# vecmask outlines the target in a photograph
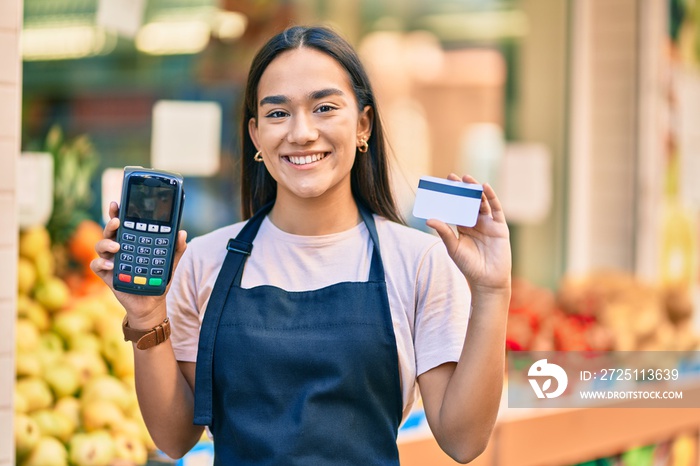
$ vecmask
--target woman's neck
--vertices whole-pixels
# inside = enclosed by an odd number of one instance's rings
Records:
[[[336,197],[331,199],[325,197],[308,199],[302,199],[291,196],[286,196],[278,191],[276,202],[269,216],[273,224],[281,230],[291,234],[307,236],[318,236],[341,232],[352,228],[362,221],[356,204],[352,195]]]

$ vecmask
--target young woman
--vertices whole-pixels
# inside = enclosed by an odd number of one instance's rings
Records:
[[[145,297],[114,292],[126,309],[125,328],[159,332],[145,349],[135,348],[137,394],[146,423],[156,444],[171,457],[182,457],[201,437],[203,426],[209,427],[214,438],[216,465],[398,465],[397,429],[416,401],[419,385],[429,425],[442,448],[457,461],[468,462],[483,452],[494,424],[502,390],[505,324],[510,292],[510,251],[507,224],[495,192],[486,184],[476,227],[457,227],[457,234],[441,221],[427,221],[441,238],[402,226],[390,189],[384,135],[369,81],[353,49],[337,34],[325,28],[293,27],[272,38],[254,58],[246,88],[242,152],[243,221],[187,242],[183,231],[178,238],[176,271],[166,297]],[[111,203],[111,216],[92,268],[111,286],[112,258],[120,247],[116,239],[118,205]],[[172,324],[172,338],[162,330]],[[462,181],[477,182],[466,175]]]

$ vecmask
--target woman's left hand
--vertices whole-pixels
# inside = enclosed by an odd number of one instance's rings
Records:
[[[492,187],[484,183],[480,209],[477,221],[474,227],[457,226],[457,235],[446,223],[432,218],[426,222],[428,226],[435,229],[445,244],[449,255],[465,276],[473,293],[482,291],[491,292],[509,289],[511,276],[511,252],[508,228],[501,204]],[[464,175],[461,180],[466,183],[478,183],[472,176]],[[455,181],[460,181],[459,177],[451,173],[448,179]]]

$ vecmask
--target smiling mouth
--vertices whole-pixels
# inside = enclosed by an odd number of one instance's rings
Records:
[[[319,161],[327,157],[328,153],[320,153],[316,154],[302,156],[283,156],[283,160],[284,159],[295,165],[304,165]]]

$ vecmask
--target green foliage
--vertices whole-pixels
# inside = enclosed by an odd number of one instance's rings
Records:
[[[57,126],[53,126],[48,133],[45,143],[45,150],[53,155],[54,167],[54,195],[52,215],[48,222],[47,227],[53,244],[64,244],[81,221],[90,217],[88,211],[94,201],[91,185],[92,178],[99,164],[99,158],[92,144],[86,135],[80,135],[71,140],[67,140],[61,128]]]

